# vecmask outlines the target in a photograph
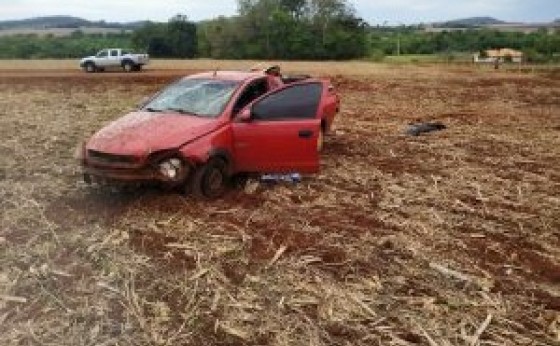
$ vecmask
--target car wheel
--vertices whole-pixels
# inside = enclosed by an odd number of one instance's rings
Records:
[[[190,180],[190,190],[195,196],[213,199],[221,196],[225,191],[229,178],[226,171],[227,166],[224,160],[216,158],[212,158],[207,163],[196,170]]]
[[[129,62],[125,62],[123,65],[123,70],[126,72],[130,72],[134,71],[135,67],[133,63]]]
[[[134,71],[140,72],[142,69],[142,65],[136,65],[134,69]]]
[[[85,64],[84,68],[86,72],[91,73],[96,72],[96,67],[94,63],[90,62],[89,62]]]

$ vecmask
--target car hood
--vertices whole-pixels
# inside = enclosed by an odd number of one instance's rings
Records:
[[[212,131],[217,127],[219,122],[214,118],[206,118],[173,113],[133,112],[111,123],[96,133],[86,144],[86,149],[115,154],[128,155],[145,155],[162,150],[177,148]]]
[[[83,58],[79,61],[83,62],[87,60],[90,60],[95,58],[95,56],[88,56]]]

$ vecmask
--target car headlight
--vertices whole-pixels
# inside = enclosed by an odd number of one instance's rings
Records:
[[[185,174],[187,167],[180,159],[176,158],[171,158],[161,161],[158,166],[159,171],[162,175],[169,179],[174,180],[181,179]]]

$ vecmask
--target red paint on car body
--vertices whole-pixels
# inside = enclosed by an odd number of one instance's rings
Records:
[[[202,166],[212,158],[217,157],[226,162],[228,175],[243,172],[291,172],[314,173],[319,170],[317,143],[320,130],[329,131],[339,108],[340,100],[329,81],[309,78],[291,82],[273,90],[267,90],[267,76],[260,72],[217,71],[184,77],[179,83],[185,83],[185,89],[205,88],[216,93],[224,104],[220,112],[212,115],[150,109],[150,104],[161,104],[166,101],[166,89],[156,95],[141,109],[116,120],[100,130],[85,143],[81,153],[81,161],[86,175],[96,179],[124,181],[157,181],[169,184],[182,184],[190,175],[174,177],[167,176],[161,172],[161,164],[175,158],[179,159],[186,172],[190,172]],[[182,97],[181,84],[169,86],[172,96]],[[213,106],[202,104],[198,108],[213,110]]]

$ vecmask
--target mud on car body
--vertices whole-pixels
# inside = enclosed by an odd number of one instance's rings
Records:
[[[266,74],[259,72],[221,71],[198,74],[185,77],[163,89],[146,102],[136,111],[116,120],[100,130],[83,144],[78,153],[86,182],[126,182],[133,183],[154,182],[171,187],[181,187],[198,195],[215,197],[221,194],[229,177],[238,173],[294,172],[315,173],[319,170],[319,150],[322,146],[323,134],[330,129],[339,107],[339,98],[330,82],[326,80],[310,78],[295,78],[273,90],[269,90]]]

